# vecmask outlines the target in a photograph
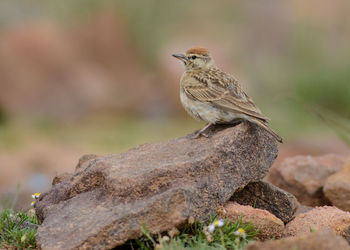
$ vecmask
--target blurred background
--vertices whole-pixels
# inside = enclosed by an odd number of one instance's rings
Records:
[[[193,46],[205,46],[211,51],[219,67],[234,75],[264,113],[271,118],[271,125],[284,139],[277,162],[285,157],[300,154],[349,153],[350,133],[350,2],[346,0],[305,1],[301,0],[283,1],[274,0],[258,1],[220,1],[122,0],[118,1],[84,0],[59,1],[49,0],[1,0],[0,5],[0,207],[14,203],[14,197],[23,201],[22,207],[27,207],[31,200],[30,193],[47,191],[53,177],[64,172],[73,172],[79,158],[87,153],[102,154],[117,153],[141,143],[157,142],[184,135],[202,127],[203,123],[196,122],[183,111],[179,101],[179,82],[184,66],[170,55],[184,51]]]

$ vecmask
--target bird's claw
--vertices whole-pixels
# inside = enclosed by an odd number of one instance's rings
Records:
[[[210,137],[209,134],[202,132],[196,132],[190,135],[189,136],[190,139],[196,139],[200,137],[201,136],[206,137],[204,138],[208,138]]]

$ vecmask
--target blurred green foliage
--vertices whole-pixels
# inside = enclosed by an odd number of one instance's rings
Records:
[[[230,73],[246,77],[242,83],[264,113],[272,118],[271,125],[285,137],[292,136],[305,129],[309,132],[325,130],[324,121],[314,118],[309,111],[294,100],[299,99],[306,103],[330,110],[343,118],[350,118],[350,75],[349,18],[345,10],[350,4],[346,2],[333,2],[339,9],[337,16],[325,9],[319,8],[311,8],[309,3],[297,3],[283,4],[276,1],[276,6],[255,2],[247,2],[223,1],[220,5],[209,1],[194,1],[148,0],[142,1],[130,0],[106,1],[92,0],[73,0],[68,2],[54,1],[33,1],[13,0],[18,6],[23,5],[31,9],[36,8],[40,11],[32,11],[36,17],[39,13],[44,16],[57,19],[68,26],[75,22],[79,22],[103,10],[114,12],[121,20],[143,66],[156,75],[162,74],[161,63],[162,48],[168,46],[171,42],[188,43],[208,40],[217,49],[224,51],[225,59],[230,62],[225,68]],[[133,133],[130,129],[144,130],[136,126],[122,125],[130,123],[130,118],[125,116],[125,122],[121,122],[120,128],[128,131],[129,137],[135,135],[140,136],[139,132]],[[126,141],[127,139],[111,134],[107,139],[103,139],[104,143],[116,140]],[[1,136],[9,138],[12,132],[8,131]],[[0,109],[0,124],[4,119]],[[110,131],[108,123],[106,131]]]
[[[350,64],[348,65],[341,65],[335,68],[329,67],[325,65],[320,66],[318,65],[310,65],[308,68],[309,70],[296,76],[295,92],[297,96],[301,98],[306,102],[323,107],[345,117],[350,118]]]
[[[8,120],[7,113],[6,115],[4,108],[3,110],[2,106],[0,106],[0,127],[4,125],[7,121]]]

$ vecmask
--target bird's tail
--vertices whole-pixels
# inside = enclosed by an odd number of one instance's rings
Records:
[[[264,129],[274,137],[278,142],[283,143],[283,139],[275,132],[269,127],[268,126],[267,124],[260,120],[254,120],[253,122],[255,123]]]

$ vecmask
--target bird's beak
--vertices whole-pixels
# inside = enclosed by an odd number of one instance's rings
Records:
[[[173,54],[172,56],[182,61],[186,64],[187,60],[187,59],[184,54]]]

